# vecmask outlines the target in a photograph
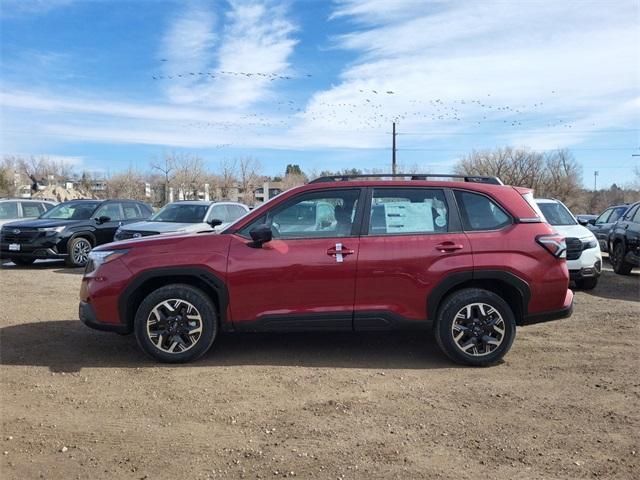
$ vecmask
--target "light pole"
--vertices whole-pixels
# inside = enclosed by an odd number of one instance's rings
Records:
[[[594,172],[594,191],[597,191],[597,177],[599,173],[597,170],[595,171]]]

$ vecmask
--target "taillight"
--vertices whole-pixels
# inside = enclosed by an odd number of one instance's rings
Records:
[[[566,246],[565,237],[555,234],[546,234],[544,235],[540,235],[536,237],[536,241],[550,253],[555,257],[561,259],[566,258]]]

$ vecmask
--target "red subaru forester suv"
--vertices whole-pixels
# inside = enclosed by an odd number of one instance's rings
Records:
[[[517,326],[568,317],[572,310],[573,293],[568,289],[569,277],[565,259],[565,243],[542,218],[528,189],[505,186],[495,177],[428,175],[343,176],[322,178],[279,195],[235,222],[220,234],[209,232],[141,238],[104,245],[92,250],[81,285],[79,319],[92,328],[125,334],[134,332],[140,347],[158,361],[185,362],[198,358],[208,350],[221,330],[238,332],[277,331],[354,331],[432,328],[441,350],[456,362],[480,366],[495,363],[511,348]]]

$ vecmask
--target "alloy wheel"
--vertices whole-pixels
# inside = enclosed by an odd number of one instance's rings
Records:
[[[466,354],[476,356],[482,356],[490,354],[498,348],[504,341],[506,326],[504,320],[499,312],[495,308],[488,304],[484,303],[472,303],[465,306],[459,310],[455,317],[451,327],[451,331],[455,344],[460,350]]]
[[[88,261],[88,257],[91,250],[91,244],[86,240],[82,239],[77,241],[73,247],[72,256],[73,254],[73,260],[76,265],[84,265]]]
[[[176,354],[185,352],[195,346],[201,337],[203,328],[202,317],[194,305],[182,299],[167,299],[156,305],[149,314],[146,324],[148,337],[157,349],[167,353]]]

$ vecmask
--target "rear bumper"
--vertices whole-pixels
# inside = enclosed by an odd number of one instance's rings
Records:
[[[567,290],[564,304],[561,309],[527,315],[520,324],[523,326],[552,321],[567,318],[572,315],[573,307],[573,293],[571,290]]]
[[[131,333],[131,329],[128,325],[118,324],[108,324],[97,320],[97,317],[92,305],[86,302],[80,301],[79,306],[79,317],[80,321],[90,328],[103,331],[108,331],[123,334]]]

